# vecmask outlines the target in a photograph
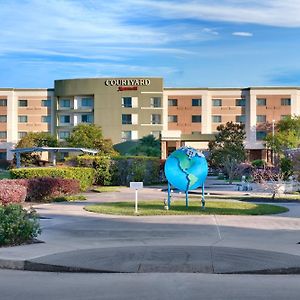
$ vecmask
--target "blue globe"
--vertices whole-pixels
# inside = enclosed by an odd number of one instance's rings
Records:
[[[165,174],[167,179],[171,185],[182,191],[186,191],[196,189],[203,184],[207,176],[208,172],[208,167],[207,162],[203,154],[195,149],[190,147],[181,147],[172,153],[167,159],[165,165]]]

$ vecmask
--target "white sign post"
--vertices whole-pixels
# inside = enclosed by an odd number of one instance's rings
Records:
[[[138,190],[143,188],[143,182],[130,182],[130,189],[134,189],[135,191],[135,213],[138,213]]]

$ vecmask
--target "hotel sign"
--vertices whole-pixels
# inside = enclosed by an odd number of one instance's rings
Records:
[[[105,80],[105,85],[108,86],[115,86],[120,87],[120,86],[124,87],[129,86],[149,86],[151,82],[151,80],[149,79],[108,79],[110,80]]]

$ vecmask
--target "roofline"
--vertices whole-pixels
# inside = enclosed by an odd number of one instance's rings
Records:
[[[151,79],[162,79],[163,81],[163,77],[159,77],[145,76],[132,76],[126,77],[122,76],[124,77],[93,77],[75,78],[59,79],[55,79],[54,82],[59,81],[76,80],[87,80],[102,79],[100,80],[108,79],[112,79],[116,80],[121,79],[146,79],[144,78]]]
[[[98,150],[92,149],[83,148],[73,147],[30,147],[28,148],[19,148],[11,149],[10,151],[14,153],[36,152],[78,152],[89,153],[93,153],[95,154],[99,152]]]
[[[54,91],[54,88],[6,88],[2,87],[1,86],[0,91]]]
[[[179,87],[164,87],[164,90],[168,91],[169,90],[210,90],[208,91],[223,90],[265,90],[287,89],[293,89],[300,90],[300,87],[298,86],[256,86],[258,87],[252,86],[254,87],[214,87],[190,87],[192,88],[186,87],[181,88]]]

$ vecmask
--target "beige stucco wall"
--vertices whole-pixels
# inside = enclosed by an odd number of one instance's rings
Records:
[[[159,131],[163,130],[164,114],[163,85],[162,78],[109,78],[93,78],[89,79],[81,79],[59,80],[55,80],[55,95],[57,98],[62,97],[73,97],[83,95],[89,95],[94,97],[94,123],[102,127],[104,137],[112,139],[113,143],[118,143],[122,141],[121,136],[122,131],[135,131],[135,137],[140,138],[149,134],[153,131]],[[147,84],[136,85],[136,81],[128,82],[123,85],[121,81],[121,86],[128,87],[136,87],[136,90],[119,90],[119,86],[108,84],[113,80],[117,81],[121,80],[139,80],[141,84],[147,80]],[[137,97],[137,107],[128,108],[122,107],[122,97]],[[122,125],[122,114],[128,114],[137,115],[137,124]],[[153,97],[161,97],[161,108],[154,108],[150,107],[150,99]],[[161,114],[161,124],[151,125],[151,114]]]

